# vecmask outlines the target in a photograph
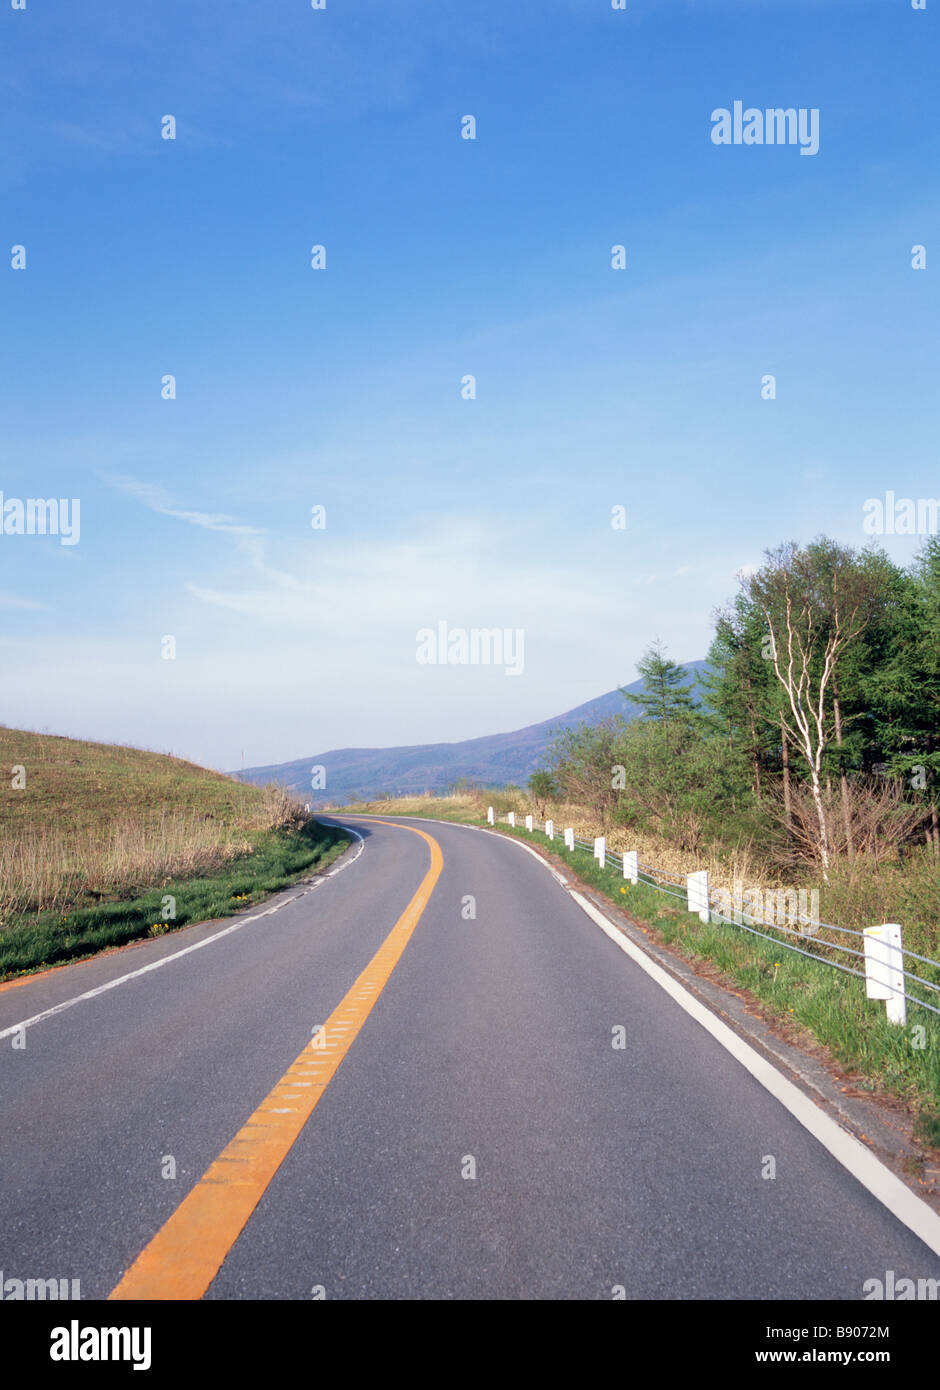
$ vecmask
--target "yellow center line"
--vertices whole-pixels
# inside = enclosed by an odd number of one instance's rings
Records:
[[[133,1263],[110,1295],[111,1300],[197,1300],[204,1295],[284,1159],[295,1142],[386,985],[420,919],[443,868],[443,856],[436,839],[412,826],[395,826],[419,835],[430,846],[431,865],[418,889],[385,941],[320,1031],[319,1039],[308,1045]],[[277,1103],[289,1099],[298,1101],[287,1110]],[[305,1095],[292,1094],[294,1086],[308,1087]]]

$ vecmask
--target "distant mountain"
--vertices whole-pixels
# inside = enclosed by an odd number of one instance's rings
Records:
[[[457,742],[383,748],[347,748],[320,753],[282,764],[249,768],[232,774],[241,780],[258,785],[274,782],[317,806],[341,803],[352,793],[362,799],[445,791],[461,778],[483,786],[524,785],[531,773],[544,764],[544,754],[556,731],[582,723],[595,724],[615,714],[635,719],[640,711],[615,690],[556,717],[514,731]],[[311,770],[315,764],[325,767],[325,790],[311,792]],[[684,665],[690,679],[698,683],[707,662],[693,661]],[[623,688],[639,694],[644,682],[637,681]]]

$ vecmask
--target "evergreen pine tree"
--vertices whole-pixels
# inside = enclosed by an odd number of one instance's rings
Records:
[[[644,717],[656,719],[665,727],[678,719],[690,719],[696,713],[696,703],[692,697],[693,683],[688,681],[685,669],[667,657],[658,639],[647,650],[637,667],[638,674],[644,679],[644,690],[634,695],[621,688],[620,693],[628,700],[640,706]]]

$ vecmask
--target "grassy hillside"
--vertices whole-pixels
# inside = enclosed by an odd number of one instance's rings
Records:
[[[180,759],[134,749],[0,728],[0,973],[9,974],[80,955],[145,934],[157,934],[184,923],[231,912],[335,856],[346,842],[338,833],[307,820],[302,807],[279,789],[249,786]]]

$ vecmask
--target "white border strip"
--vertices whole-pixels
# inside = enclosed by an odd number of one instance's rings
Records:
[[[357,837],[360,842],[351,858],[342,857],[328,873],[319,876],[301,892],[261,912],[240,918],[230,926],[202,940],[135,970],[58,1004],[30,1018],[10,1026],[0,1031],[0,1040],[60,1013],[82,1002],[99,996],[121,985],[161,968],[169,963],[221,940],[245,926],[277,912],[298,899],[355,862],[365,847],[365,840],[353,827],[340,826]]]
[[[859,1183],[936,1254],[940,1255],[940,1216],[855,1137],[839,1125],[770,1062],[745,1041],[617,927],[602,912],[567,883],[534,848],[511,836],[500,835],[501,839],[515,844],[535,856],[593,922],[691,1017],[721,1045],[809,1132]],[[498,832],[457,822],[441,821],[435,822],[491,834]],[[409,817],[424,820],[429,817]]]

